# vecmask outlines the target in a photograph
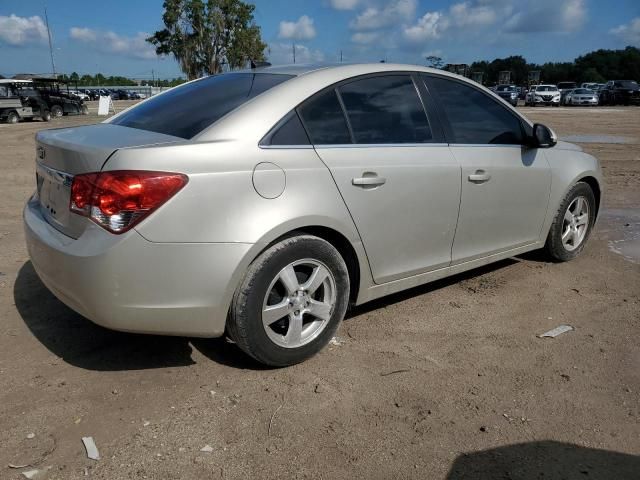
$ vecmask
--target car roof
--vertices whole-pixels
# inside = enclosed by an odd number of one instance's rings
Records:
[[[403,71],[412,72],[419,71],[427,73],[430,72],[463,78],[460,76],[446,71],[418,65],[406,64],[400,64],[380,62],[381,63],[322,63],[294,64],[274,66],[259,67],[254,69],[248,69],[229,72],[227,73],[260,73],[281,74],[297,76],[301,76],[321,71],[333,72],[339,75],[341,71],[348,72],[351,77],[360,74],[379,73],[394,71]]]

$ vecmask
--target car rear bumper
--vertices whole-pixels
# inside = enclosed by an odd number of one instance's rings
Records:
[[[41,215],[36,201],[30,200],[24,210],[24,222],[27,247],[34,268],[41,280],[56,297],[68,306],[97,324],[116,330],[143,333],[211,337],[221,336],[224,332],[228,309],[242,262],[252,245],[239,243],[213,244],[197,244],[151,243],[134,230],[121,235],[112,235],[96,225],[89,226],[77,241],[54,229]]]

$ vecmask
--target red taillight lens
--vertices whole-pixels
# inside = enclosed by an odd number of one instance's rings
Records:
[[[122,233],[130,229],[168,200],[187,184],[188,177],[182,174],[162,172],[138,171],[109,171],[108,172],[81,174],[74,177],[71,189],[70,210],[75,213],[89,217],[98,224],[113,233]]]

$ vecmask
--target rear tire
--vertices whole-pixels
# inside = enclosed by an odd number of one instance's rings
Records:
[[[49,110],[46,110],[41,116],[41,120],[45,122],[49,122],[51,119],[51,114]]]
[[[593,191],[589,185],[583,182],[578,182],[567,194],[562,202],[551,226],[544,249],[553,260],[563,262],[574,259],[583,251],[595,221],[596,203]]]
[[[233,299],[228,320],[228,334],[243,351],[263,364],[279,367],[291,365],[304,361],[319,352],[333,337],[347,309],[350,287],[348,271],[344,259],[330,243],[318,237],[301,234],[284,239],[265,250],[250,266]]]
[[[64,112],[61,106],[59,105],[53,105],[50,110],[52,116],[56,118],[62,117]]]
[[[19,115],[14,111],[10,111],[12,112],[9,112],[6,118],[6,123],[10,124],[14,124],[18,123],[19,119]]]

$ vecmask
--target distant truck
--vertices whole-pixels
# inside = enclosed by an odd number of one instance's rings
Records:
[[[37,97],[46,103],[52,117],[59,117],[69,114],[87,114],[88,110],[82,99],[72,94],[68,82],[60,80],[54,77],[50,77],[28,74],[19,74],[14,77],[14,79],[28,80],[32,82]],[[75,89],[77,92],[77,83]]]
[[[39,118],[46,122],[51,121],[51,113],[46,102],[42,99],[34,88],[32,82],[28,80],[0,79],[0,121],[8,123],[16,123],[22,120],[31,120],[35,118]]]

